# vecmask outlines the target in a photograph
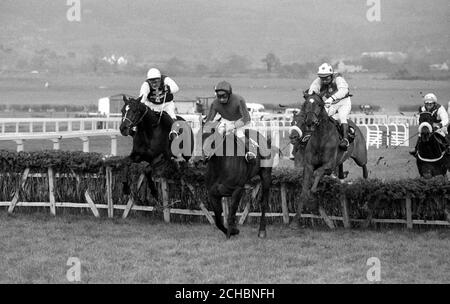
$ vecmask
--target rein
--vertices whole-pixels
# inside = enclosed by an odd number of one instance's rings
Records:
[[[122,123],[124,120],[128,120],[130,123],[130,128],[134,128],[133,127],[138,125],[141,122],[148,112],[148,108],[146,105],[146,109],[143,115],[139,118],[137,122],[134,122],[130,120],[130,119],[125,116],[127,116],[127,112],[125,115],[122,119]]]
[[[157,122],[156,125],[153,126],[155,126],[159,125],[161,120],[164,109],[164,105],[166,100],[167,92],[164,93],[163,102],[161,108],[160,114]]]

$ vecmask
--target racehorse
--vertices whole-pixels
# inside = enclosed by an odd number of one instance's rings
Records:
[[[207,161],[206,187],[208,192],[208,197],[213,209],[215,216],[215,225],[229,238],[240,233],[236,223],[236,214],[239,204],[241,198],[244,193],[244,185],[251,179],[256,176],[260,177],[262,193],[259,200],[261,211],[260,223],[258,236],[262,238],[266,237],[266,224],[265,213],[268,207],[268,204],[270,192],[273,158],[268,158],[273,154],[265,153],[261,153],[261,150],[271,144],[270,139],[266,141],[261,134],[257,135],[260,147],[256,158],[248,162],[245,159],[244,149],[239,153],[239,139],[232,133],[226,136],[218,135],[216,122],[205,123],[203,136],[204,148],[208,142],[215,142],[215,146],[211,145],[213,153]],[[231,205],[227,220],[227,229],[224,225],[222,215],[222,197],[231,197]]]
[[[303,206],[303,202],[307,201],[307,206],[317,210],[316,204],[311,204],[311,194],[317,191],[318,184],[323,175],[330,175],[337,167],[339,170],[339,178],[344,179],[343,164],[348,158],[352,158],[358,166],[362,167],[363,175],[364,179],[368,177],[367,165],[367,151],[365,139],[359,128],[351,121],[349,121],[349,128],[353,129],[353,134],[349,136],[350,144],[346,152],[338,147],[339,145],[341,136],[338,127],[338,122],[328,115],[326,111],[324,102],[319,94],[314,93],[309,95],[305,92],[304,96],[305,100],[302,110],[306,112],[304,125],[306,132],[310,136],[304,148],[303,163],[304,168],[301,197],[297,205],[297,212],[294,220],[299,220]],[[328,219],[323,208],[319,205],[319,211],[322,216],[329,223]],[[352,142],[350,137],[354,137]]]
[[[432,127],[433,121],[432,113],[424,111],[419,114],[419,128],[418,126],[419,137],[417,146],[416,161],[417,166],[420,176],[428,179],[435,176],[441,175],[445,176],[447,171],[450,170],[450,155],[446,153],[446,148],[443,142],[442,135],[435,131],[434,132]]]
[[[131,153],[128,157],[124,159],[125,164],[125,168],[123,184],[123,190],[125,194],[130,194],[130,189],[128,185],[128,172],[129,166],[132,162],[137,163],[144,161],[149,163],[144,172],[152,195],[156,198],[158,193],[155,185],[151,177],[153,170],[159,168],[170,160],[173,155],[171,147],[171,142],[177,135],[173,131],[177,124],[182,125],[178,133],[189,132],[193,144],[193,134],[191,128],[185,123],[177,121],[171,127],[167,123],[163,123],[164,115],[169,115],[164,112],[157,112],[151,109],[141,102],[141,97],[136,99],[132,98],[128,98],[124,96],[123,98],[124,104],[121,110],[122,114],[122,121],[120,125],[120,131],[123,136],[133,136],[133,144]],[[181,154],[187,162],[192,154],[194,145],[192,144],[190,149],[190,153]],[[178,120],[185,121],[182,117],[177,116]]]

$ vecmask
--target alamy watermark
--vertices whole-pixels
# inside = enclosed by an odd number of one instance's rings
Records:
[[[75,257],[69,257],[69,258],[66,264],[66,265],[71,267],[66,271],[66,279],[70,282],[80,282],[81,280],[81,262],[79,258]]]
[[[366,17],[369,22],[380,22],[381,20],[381,0],[367,0],[366,4],[370,7],[369,8],[366,13]]]
[[[375,257],[371,257],[367,260],[366,265],[371,267],[366,271],[366,277],[369,282],[377,282],[381,281],[381,263],[379,258]]]
[[[193,139],[190,132],[191,128],[187,122],[178,121],[172,126],[172,130],[176,131],[179,135],[171,142],[171,151],[173,155],[195,156],[208,157],[213,155],[220,156],[245,156],[247,152],[252,152],[261,156],[261,167],[273,167],[277,165],[280,152],[280,138],[282,130],[277,126],[252,128],[254,127],[245,126],[236,129],[220,132],[221,125],[211,123],[207,123],[194,133]],[[236,140],[232,137],[233,133],[236,137]]]
[[[80,22],[81,20],[81,0],[67,0],[66,5],[70,7],[69,8],[66,13],[66,17],[69,22]]]

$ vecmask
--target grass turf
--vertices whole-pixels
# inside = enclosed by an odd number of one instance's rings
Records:
[[[447,256],[450,249],[450,235],[447,230],[406,231],[401,229],[387,230],[347,230],[339,229],[335,231],[306,229],[300,232],[291,230],[280,225],[268,226],[268,239],[257,239],[257,225],[246,225],[241,228],[241,234],[229,240],[213,226],[202,224],[167,224],[144,217],[136,217],[125,220],[119,219],[100,219],[71,215],[54,218],[46,214],[20,214],[9,217],[3,209],[0,213],[0,251],[2,255],[0,262],[0,283],[66,283],[67,261],[69,257],[78,257],[81,262],[81,283],[367,283],[366,274],[370,267],[365,264],[370,257],[378,257],[381,262],[381,283],[450,283],[450,263]]]

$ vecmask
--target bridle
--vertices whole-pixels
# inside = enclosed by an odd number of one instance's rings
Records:
[[[320,121],[319,117],[320,111],[319,112],[319,114],[314,111],[307,111],[305,117],[305,122],[309,116],[312,115],[313,115],[314,121],[314,127],[317,127],[319,125]],[[309,101],[310,99],[308,98],[312,98],[314,97],[310,96],[304,101],[307,102],[311,102]],[[320,105],[318,106],[322,109],[319,109],[322,110],[323,106],[324,105]],[[319,102],[316,98],[313,102]]]
[[[129,127],[130,129],[138,125],[144,118],[148,112],[149,109],[146,105],[145,107],[146,109],[142,116],[136,121],[138,122],[134,122],[127,117],[128,109],[126,111],[123,117],[122,118],[122,123],[126,120],[130,122],[130,126]]]

